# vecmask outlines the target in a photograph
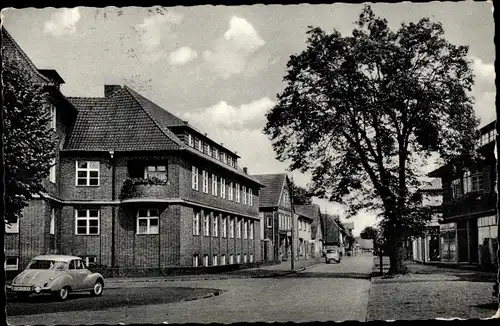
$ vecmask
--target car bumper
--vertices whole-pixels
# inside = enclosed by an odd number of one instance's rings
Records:
[[[28,294],[36,294],[51,293],[52,289],[48,287],[25,286],[22,286],[10,285],[6,287],[8,292],[19,294],[23,293]]]

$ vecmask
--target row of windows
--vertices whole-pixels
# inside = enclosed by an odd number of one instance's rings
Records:
[[[212,217],[210,213],[203,211],[194,211],[193,216],[193,235],[199,235],[202,231],[204,236],[208,236],[219,237],[219,233],[222,238],[234,238],[241,239],[239,238],[254,240],[254,222],[246,219],[221,215],[223,214],[214,213]]]
[[[282,230],[290,230],[292,227],[292,217],[291,215],[287,215],[280,213],[279,214],[279,221],[278,228]]]
[[[74,263],[76,261],[71,261],[70,269],[85,269],[85,266],[91,266],[96,265],[97,261],[95,256],[85,256],[83,257],[82,257],[85,263],[79,261],[79,260]],[[14,256],[10,256],[5,258],[5,271],[17,271],[19,268],[19,258]]]
[[[10,234],[13,233],[19,233],[19,218],[16,219],[11,221],[7,221],[9,222],[5,224],[5,232]],[[51,211],[51,217],[49,231],[50,235],[54,235],[55,233],[55,211],[53,208]]]
[[[229,254],[228,261],[225,254],[220,255],[220,261],[218,254],[213,254],[211,262],[208,255],[202,255],[202,259],[200,262],[200,255],[193,255],[192,266],[195,267],[202,267],[216,266],[236,263],[237,264],[241,263],[242,255],[240,254],[232,255],[234,254]],[[243,264],[248,262],[252,263],[254,260],[254,256],[251,252],[249,255],[245,253],[243,256]]]
[[[497,134],[495,129],[492,130],[480,136],[477,146],[479,147],[494,141]]]
[[[307,222],[303,220],[299,220],[299,230],[308,231],[310,232],[311,231],[311,227],[310,223],[307,223]]]
[[[188,134],[188,144],[192,147],[207,155],[208,155],[232,167],[237,167],[237,159],[228,153],[224,152],[223,150],[219,150],[218,148],[207,143],[196,137],[194,137],[190,134]]]
[[[253,194],[252,189],[242,186],[238,183],[226,182],[226,179],[219,177],[212,173],[211,182],[211,194],[214,196],[220,196],[221,198],[226,199],[226,191],[227,189],[227,199],[231,201],[235,201],[238,203],[242,202],[244,205],[253,206]],[[199,191],[199,169],[192,165],[192,189],[198,191]],[[202,191],[207,194],[209,193],[209,174],[207,170],[202,170]]]
[[[458,198],[465,194],[473,192],[484,192],[483,172],[476,172],[472,173],[471,171],[465,171],[462,177],[452,180],[450,186],[451,194],[452,198]]]

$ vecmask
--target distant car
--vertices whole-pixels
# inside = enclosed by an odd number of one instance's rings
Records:
[[[331,262],[332,261],[336,261],[334,262],[340,263],[341,259],[341,256],[339,250],[335,249],[327,249],[326,252],[325,261],[327,264]]]
[[[23,271],[14,278],[8,290],[15,292],[19,298],[26,298],[33,294],[51,293],[54,298],[62,301],[66,300],[70,292],[74,292],[89,291],[92,296],[101,296],[104,288],[104,277],[100,274],[89,271],[80,257],[60,255],[42,255],[34,258]]]

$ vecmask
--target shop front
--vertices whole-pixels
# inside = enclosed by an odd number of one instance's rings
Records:
[[[457,234],[456,223],[446,223],[440,225],[441,252],[441,261],[448,262],[456,262],[457,260],[456,252],[457,242]]]

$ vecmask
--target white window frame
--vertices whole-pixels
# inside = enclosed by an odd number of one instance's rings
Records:
[[[234,264],[234,256],[235,255],[231,254],[229,256],[229,264]]]
[[[13,256],[6,256],[5,259],[5,263],[4,268],[5,266],[5,271],[17,271],[19,268],[19,257]],[[15,259],[16,263],[15,265],[13,264],[7,264],[7,260],[10,259]]]
[[[207,155],[210,155],[210,145],[206,142],[204,142],[203,145],[203,153]]]
[[[253,263],[254,259],[254,256],[252,252],[250,255],[250,261],[248,262]]]
[[[241,191],[243,195],[243,204],[246,205],[247,203],[247,197],[246,186],[242,186],[242,191]]]
[[[100,209],[75,209],[75,235],[80,235],[84,236],[89,235],[100,235]],[[86,226],[86,233],[78,233],[78,222],[79,220],[83,220],[87,221]],[[92,220],[96,220],[98,221],[97,226],[97,233],[90,233],[90,221]],[[78,214],[79,211],[86,211],[86,216],[84,217],[79,217]],[[97,211],[97,217],[90,217],[90,211]]]
[[[55,133],[57,130],[57,110],[55,105],[51,104],[50,105],[50,109],[51,121],[50,126],[53,130]]]
[[[241,239],[241,231],[242,233],[241,227],[242,229],[241,223],[241,219],[237,219],[236,228],[236,237],[237,239]]]
[[[251,188],[248,188],[248,196],[249,196],[248,200],[248,204],[249,206],[253,206],[253,192]]]
[[[159,230],[160,226],[159,224],[160,220],[160,214],[158,209],[138,209],[137,211],[136,228],[136,234],[139,235],[144,235],[159,234]],[[147,221],[146,232],[140,232],[139,229],[139,224],[140,220],[145,220]],[[156,232],[152,232],[151,229],[151,221],[156,219],[157,223],[157,228]],[[142,210],[146,211],[146,216],[140,216],[139,213]],[[152,214],[156,211],[156,215]]]
[[[216,174],[212,174],[212,194],[213,196],[217,196],[218,190],[217,192],[218,187],[217,176]]]
[[[221,221],[222,227],[222,237],[225,238],[227,237],[227,217],[222,217]]]
[[[234,219],[235,218],[231,217],[229,219],[229,238],[232,239],[234,238],[235,234],[235,226]]]
[[[213,255],[212,266],[218,266],[218,255],[216,254]]]
[[[248,239],[248,221],[245,220],[243,223],[243,237],[244,239]]]
[[[198,144],[198,150],[203,153],[203,143],[202,139],[199,139]]]
[[[239,183],[236,183],[235,187],[236,189],[235,188],[236,202],[239,203],[240,203],[240,187]]]
[[[52,158],[54,159],[51,159],[51,164],[49,172],[49,181],[52,183],[56,183],[56,158]]]
[[[188,139],[188,145],[192,147],[194,147],[194,142],[192,134],[188,133],[187,135]]]
[[[51,210],[51,217],[49,230],[49,234],[51,235],[55,235],[55,210],[53,207]]]
[[[219,216],[218,214],[214,214],[212,224],[212,234],[214,237],[218,237],[218,222]]]
[[[219,160],[219,156],[220,157],[218,148],[215,148],[215,159]]]
[[[233,201],[233,184],[232,180],[229,184],[228,199],[228,200]]]
[[[225,192],[226,185],[225,180],[224,178],[220,178],[220,194],[221,198],[225,199],[226,195],[226,190]]]
[[[248,260],[247,258],[247,254],[245,253],[243,256],[243,263],[245,263],[246,264]]]
[[[6,222],[5,225],[5,233],[12,234],[18,234],[19,232],[19,218],[16,218],[15,222],[13,221],[12,221],[9,226]]]
[[[272,227],[272,214],[271,216],[267,216],[266,218],[267,222],[267,226],[268,228]]]
[[[168,179],[167,166],[166,164],[163,164],[159,165],[148,165],[144,167],[144,179],[153,178],[153,177],[157,178],[161,180],[166,180]],[[150,171],[151,169],[149,168],[154,168],[154,171]]]
[[[87,267],[91,265],[92,264],[97,264],[97,257],[95,256],[86,256],[84,260],[85,260],[85,266],[87,266]],[[91,264],[90,258],[93,258],[93,262]]]
[[[199,267],[199,255],[195,254],[196,255],[193,255],[192,259],[192,263],[193,267]]]
[[[236,262],[238,265],[241,261],[241,256],[242,255],[238,254],[236,256]]]
[[[194,211],[193,214],[193,235],[200,235],[200,216],[201,212],[199,211]]]
[[[220,151],[220,161],[225,162],[226,160],[226,153],[224,151]]]
[[[192,189],[198,191],[199,189],[199,179],[198,181],[199,176],[198,174],[199,172],[197,167],[196,166],[192,166]]]
[[[203,257],[203,265],[204,267],[208,267],[209,265],[209,257],[206,253]]]
[[[221,264],[222,266],[226,265],[226,256],[227,255],[223,254],[221,256]]]
[[[202,171],[202,176],[203,188],[203,192],[207,194],[209,193],[208,173],[208,171],[204,170],[203,170]]]
[[[96,187],[100,186],[100,162],[98,161],[80,161],[76,160],[75,163],[76,170],[75,177],[75,185],[79,187]],[[92,172],[96,172],[97,170],[97,185],[90,185],[90,179],[91,181],[90,174]],[[79,163],[83,163],[81,162],[87,163],[87,168],[81,168],[79,167]],[[86,172],[86,177],[78,177],[78,172]],[[86,180],[86,184],[78,184],[78,179],[84,179]],[[97,168],[93,168],[89,167],[92,163],[96,163],[97,164]]]
[[[253,240],[254,238],[254,223],[252,220],[249,225],[249,230],[250,234],[249,235],[250,240]]]
[[[205,212],[203,212],[204,231],[204,236],[210,236],[210,214],[208,214]]]

